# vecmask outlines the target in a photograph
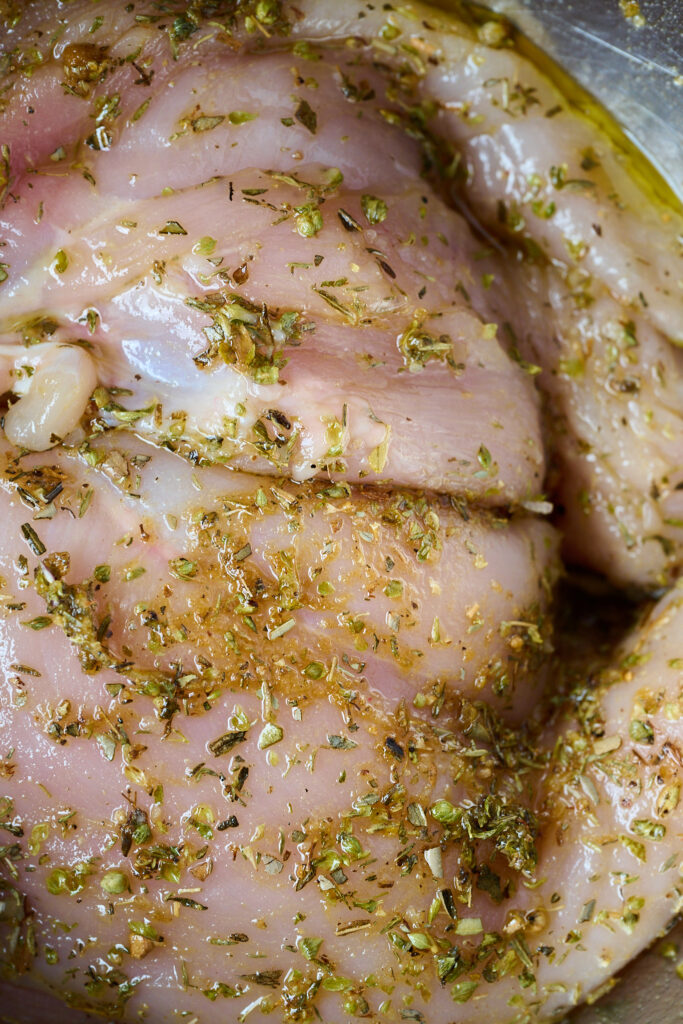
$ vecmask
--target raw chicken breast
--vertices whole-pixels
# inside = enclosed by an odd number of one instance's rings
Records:
[[[554,450],[550,486],[560,503],[565,534],[565,554],[571,561],[588,564],[620,586],[662,587],[678,572],[683,534],[683,460],[681,411],[683,407],[683,355],[639,312],[629,317],[614,299],[599,287],[588,309],[579,309],[552,273],[539,271],[530,287],[528,309],[535,309],[533,329],[519,347],[530,358],[546,368],[544,387],[549,396],[545,414]],[[551,347],[540,341],[548,307],[541,312],[534,300],[540,295],[546,296],[557,326]],[[590,554],[586,556],[586,542],[591,539]]]
[[[681,911],[680,859],[683,590],[673,582],[681,559],[681,305],[677,216],[646,202],[613,148],[511,47],[502,24],[464,25],[418,5],[216,0],[145,2],[34,0],[2,8],[0,120],[0,384],[3,404],[0,455],[0,770],[0,970],[3,1022],[146,1020],[154,1024],[362,1019],[447,1024],[529,1024],[555,1018],[598,992]],[[672,587],[626,636],[579,663],[554,650],[554,607],[561,541],[566,555],[624,587]]]
[[[558,574],[556,534],[539,518],[512,518],[466,509],[433,494],[358,492],[338,483],[320,488],[210,470],[200,474],[170,454],[118,435],[123,447],[96,441],[69,452],[18,459],[5,451],[3,574],[8,580],[19,549],[68,551],[68,568],[61,572],[71,600],[82,606],[76,640],[105,628],[94,656],[97,667],[119,669],[126,679],[129,645],[139,645],[134,671],[149,672],[175,691],[176,665],[191,666],[198,693],[212,690],[217,679],[244,686],[254,671],[303,683],[344,672],[358,685],[392,700],[414,699],[419,690],[430,705],[448,689],[488,699],[502,712],[521,718],[530,712],[542,681],[536,670],[551,646],[550,596]],[[41,588],[51,613],[51,597]]]
[[[587,692],[577,691],[552,729],[509,730],[487,704],[439,687],[410,692],[398,668],[383,668],[381,651],[323,659],[315,648],[301,658],[307,634],[297,621],[292,582],[309,562],[301,545],[283,563],[278,600],[291,606],[269,633],[273,654],[244,645],[244,630],[220,609],[231,602],[230,576],[240,586],[244,514],[257,519],[247,536],[261,535],[259,563],[264,567],[280,513],[214,494],[218,474],[200,470],[196,481],[213,512],[187,516],[176,495],[187,492],[162,454],[140,469],[130,497],[114,498],[94,473],[68,475],[61,459],[42,469],[28,462],[3,504],[11,526],[27,514],[22,498],[53,494],[54,515],[23,526],[25,558],[13,539],[3,556],[3,734],[13,739],[3,764],[2,813],[6,832],[5,967],[15,973],[5,1006],[20,1012],[24,972],[59,991],[69,1007],[127,1019],[148,1006],[155,1021],[171,1021],[180,1009],[211,1023],[269,1009],[286,1021],[336,1020],[340,1013],[365,1017],[497,1022],[516,1019],[525,1008],[541,1017],[572,1005],[604,981],[666,924],[679,906],[680,771],[675,754],[681,711],[681,590],[667,597]],[[187,547],[193,527],[211,535],[228,510],[237,525],[222,537],[223,585],[205,568],[206,546]],[[339,516],[331,498],[320,502],[344,555],[347,519],[372,518],[369,500],[344,497]],[[306,497],[278,490],[278,508],[295,500],[303,537],[318,530]],[[186,616],[172,615],[150,598],[159,585],[168,608],[189,607]],[[441,564],[428,571],[441,583],[453,541],[444,541]],[[236,616],[260,622],[259,610],[243,599]],[[192,645],[200,623],[208,646]],[[200,586],[202,601],[183,597]],[[111,561],[89,568],[103,551]],[[54,551],[52,537],[74,554]]]
[[[222,45],[195,62],[154,66],[154,89],[141,87],[137,60],[111,72],[102,85],[67,99],[72,120],[60,123],[59,145],[51,132],[10,141],[29,102],[43,120],[74,56],[61,40],[62,61],[36,71],[29,87],[19,81],[4,113],[12,191],[0,227],[6,242],[1,326],[17,394],[28,392],[8,414],[8,436],[17,444],[45,450],[63,427],[44,416],[39,431],[24,426],[34,420],[19,342],[31,335],[35,361],[51,359],[49,344],[64,341],[86,343],[100,384],[130,390],[138,433],[198,451],[204,460],[304,479],[320,476],[433,488],[493,504],[532,501],[542,488],[543,462],[537,404],[531,381],[501,348],[494,314],[480,279],[473,276],[478,244],[460,216],[418,185],[419,145],[395,131],[374,109],[368,117],[342,94],[344,52],[317,66],[315,78],[303,77],[308,62],[293,70],[291,54],[234,55]],[[359,162],[358,133],[375,132],[383,157],[376,163]],[[140,30],[123,24],[109,59],[140,46]],[[267,97],[252,89],[256,70],[268,81]],[[149,62],[158,48],[158,34],[148,28]],[[73,394],[74,413],[82,412],[81,394]],[[309,100],[326,108],[318,117]]]

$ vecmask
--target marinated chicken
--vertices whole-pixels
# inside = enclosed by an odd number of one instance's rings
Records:
[[[530,1024],[555,1018],[600,991],[681,912],[682,587],[675,581],[683,557],[683,305],[679,214],[648,200],[619,153],[513,45],[503,21],[457,20],[423,6],[272,0],[7,1],[0,9],[0,395],[0,681],[0,830],[0,970],[3,1022],[146,1020],[153,1024],[361,1019],[449,1024]],[[626,590],[651,597],[611,639],[585,631],[583,656],[572,660],[554,629],[562,556]]]

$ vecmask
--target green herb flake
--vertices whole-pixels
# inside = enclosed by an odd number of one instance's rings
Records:
[[[215,249],[217,243],[215,239],[210,236],[202,236],[199,240],[193,247],[193,253],[207,257],[212,255]]]
[[[78,519],[83,518],[87,511],[94,495],[94,489],[90,487],[82,494],[79,505]]]
[[[96,310],[92,309],[88,309],[86,313],[86,320],[88,327],[89,333],[93,334],[97,328],[98,323],[99,319],[99,315]]]
[[[242,993],[226,983],[215,981],[210,988],[201,990],[203,995],[208,998],[212,1002],[219,998],[236,998]]]
[[[630,722],[629,729],[629,735],[632,740],[637,743],[644,743],[649,745],[654,743],[654,732],[651,725],[647,722],[635,719]]]
[[[235,126],[241,125],[257,118],[259,114],[243,111],[233,111],[228,114],[228,119],[231,124]]]
[[[638,860],[645,862],[647,858],[646,851],[644,844],[625,835],[620,835],[619,838],[620,843]]]
[[[37,556],[41,556],[46,552],[46,548],[34,529],[28,522],[21,525],[21,531],[23,536],[32,552]]]
[[[52,625],[53,620],[51,616],[40,616],[28,621],[22,622],[22,625],[37,631],[41,630],[51,625]]]
[[[371,451],[368,456],[368,462],[372,470],[376,473],[381,473],[385,468],[387,462],[391,438],[391,426],[386,424],[384,440]]]
[[[134,921],[129,922],[128,926],[130,934],[139,935],[153,942],[157,942],[161,940],[161,937],[154,927],[146,919],[144,922]]]
[[[268,638],[272,641],[278,639],[290,631],[296,624],[295,619],[292,618],[282,623],[268,632]]]
[[[673,783],[664,787],[658,795],[656,803],[657,814],[661,816],[670,814],[678,805],[680,797],[680,785],[677,783]]]
[[[258,743],[258,748],[262,750],[270,747],[280,742],[283,738],[284,734],[281,727],[273,723],[267,723],[262,730],[259,736]]]
[[[407,812],[408,820],[413,826],[423,828],[427,827],[427,819],[422,806],[419,803],[413,802],[408,805]]]
[[[358,744],[351,740],[340,735],[336,735],[332,734],[327,736],[327,740],[330,747],[334,749],[348,750],[356,748]]]
[[[454,807],[450,802],[444,799],[440,799],[435,802],[431,809],[432,816],[441,824],[447,825],[452,824],[460,820],[462,812]]]
[[[67,270],[69,263],[69,259],[67,253],[61,248],[56,254],[52,266],[55,272],[61,275]]]
[[[168,220],[164,227],[160,229],[158,233],[161,235],[187,235],[187,232],[179,222],[174,220]]]
[[[295,117],[311,134],[315,135],[317,131],[317,115],[306,100],[301,100],[295,112]]]
[[[311,961],[315,959],[324,940],[317,938],[312,938],[300,937],[297,944],[300,952],[307,960]]]
[[[84,862],[79,862],[71,867],[57,867],[49,874],[46,880],[46,889],[53,895],[78,895],[85,887],[87,878],[93,871],[91,864]]]
[[[216,757],[222,756],[229,752],[236,745],[244,741],[246,737],[246,730],[239,730],[226,733],[208,744],[208,750]]]
[[[172,895],[166,896],[166,902],[172,902],[177,903],[185,908],[197,910],[207,910],[208,907],[191,898]]]
[[[117,741],[113,736],[108,733],[97,736],[97,742],[103,757],[108,761],[113,761],[116,753]]]
[[[323,979],[322,984],[322,988],[327,991],[331,991],[335,992],[346,991],[353,987],[353,983],[350,979],[338,976],[328,976]]]
[[[457,921],[456,928],[456,934],[463,936],[479,934],[483,931],[483,926],[480,918],[462,918]]]
[[[308,40],[302,40],[295,43],[291,50],[294,56],[311,61],[317,61],[321,59],[320,55],[314,50],[311,44]]]
[[[187,306],[212,314],[213,324],[203,329],[210,346],[193,360],[200,368],[209,368],[218,359],[246,370],[260,384],[277,384],[280,369],[288,363],[282,352],[282,347],[297,340],[299,333],[299,314],[293,311],[285,311],[277,318],[263,305],[257,306],[236,295],[229,301],[222,297],[215,304],[201,299],[186,299]],[[259,450],[268,455],[274,453],[279,457],[287,452],[287,444],[294,445],[296,438],[296,430],[287,439],[278,432],[275,440],[271,437],[263,421],[259,419],[253,428]],[[274,421],[280,429],[291,430],[291,425],[285,416],[276,410],[270,410],[265,418]],[[236,408],[236,415],[240,417],[246,413],[241,403]],[[237,433],[237,420],[232,420],[232,437]]]
[[[465,980],[454,984],[451,989],[451,995],[454,1002],[459,1003],[464,1003],[469,1001],[476,990],[478,986],[477,982]]]
[[[125,873],[118,870],[109,870],[102,878],[100,882],[101,887],[108,895],[119,895],[129,890],[129,882]]]
[[[382,199],[370,194],[363,194],[361,198],[361,208],[366,218],[370,224],[375,225],[381,223],[386,219],[388,211],[386,202]]]
[[[477,459],[483,470],[489,470],[492,464],[492,459],[490,451],[481,443],[477,455]]]
[[[452,339],[446,334],[436,336],[423,329],[422,323],[419,318],[415,318],[408,329],[402,333],[398,340],[398,346],[406,364],[408,371],[412,373],[421,372],[430,360],[444,361],[451,361],[453,354],[453,346]]]
[[[343,853],[353,861],[358,860],[368,855],[364,851],[360,842],[352,833],[342,832],[336,837]]]
[[[136,122],[143,117],[150,105],[151,101],[151,97],[148,97],[135,111],[132,116],[131,119],[132,122]]]
[[[225,115],[217,115],[211,116],[205,115],[201,115],[189,122],[194,133],[201,133],[212,130],[219,126],[225,119]]]
[[[196,575],[198,568],[197,563],[182,556],[169,561],[169,570],[174,577],[183,580],[188,580],[192,578]]]
[[[631,823],[631,830],[637,835],[653,841],[660,841],[666,836],[666,827],[662,824],[646,819],[637,819]]]
[[[0,819],[2,823],[2,828],[18,838],[24,836],[24,829],[20,826],[14,825],[10,820],[14,813],[13,801],[7,797],[2,797],[0,801]],[[50,830],[50,823],[46,821],[35,824],[32,828],[28,842],[29,853],[34,856],[39,853],[42,845],[48,838]]]
[[[303,237],[314,237],[323,228],[323,217],[316,204],[309,203],[295,208],[295,225],[298,233]]]

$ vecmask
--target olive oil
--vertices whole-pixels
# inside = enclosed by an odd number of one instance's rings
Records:
[[[629,136],[627,128],[623,127],[598,100],[546,52],[505,16],[481,4],[467,0],[430,0],[430,5],[456,16],[476,33],[480,35],[482,26],[488,23],[495,23],[501,26],[500,45],[512,47],[529,60],[556,86],[573,109],[587,119],[607,137],[627,168],[630,175],[652,203],[663,210],[672,209],[683,215],[683,202],[648,158],[646,152]]]

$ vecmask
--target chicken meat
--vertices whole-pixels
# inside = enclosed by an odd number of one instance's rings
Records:
[[[644,192],[619,150],[516,50],[506,24],[409,4],[261,0],[8,0],[0,5],[0,728],[0,980],[3,1024],[105,1020],[157,1024],[360,1019],[448,1024],[529,1024],[554,1019],[611,985],[614,974],[666,929],[683,907],[679,749],[683,711],[683,504],[681,216]],[[610,636],[595,637],[578,599],[572,631],[582,657],[567,656],[562,557],[647,600]]]

